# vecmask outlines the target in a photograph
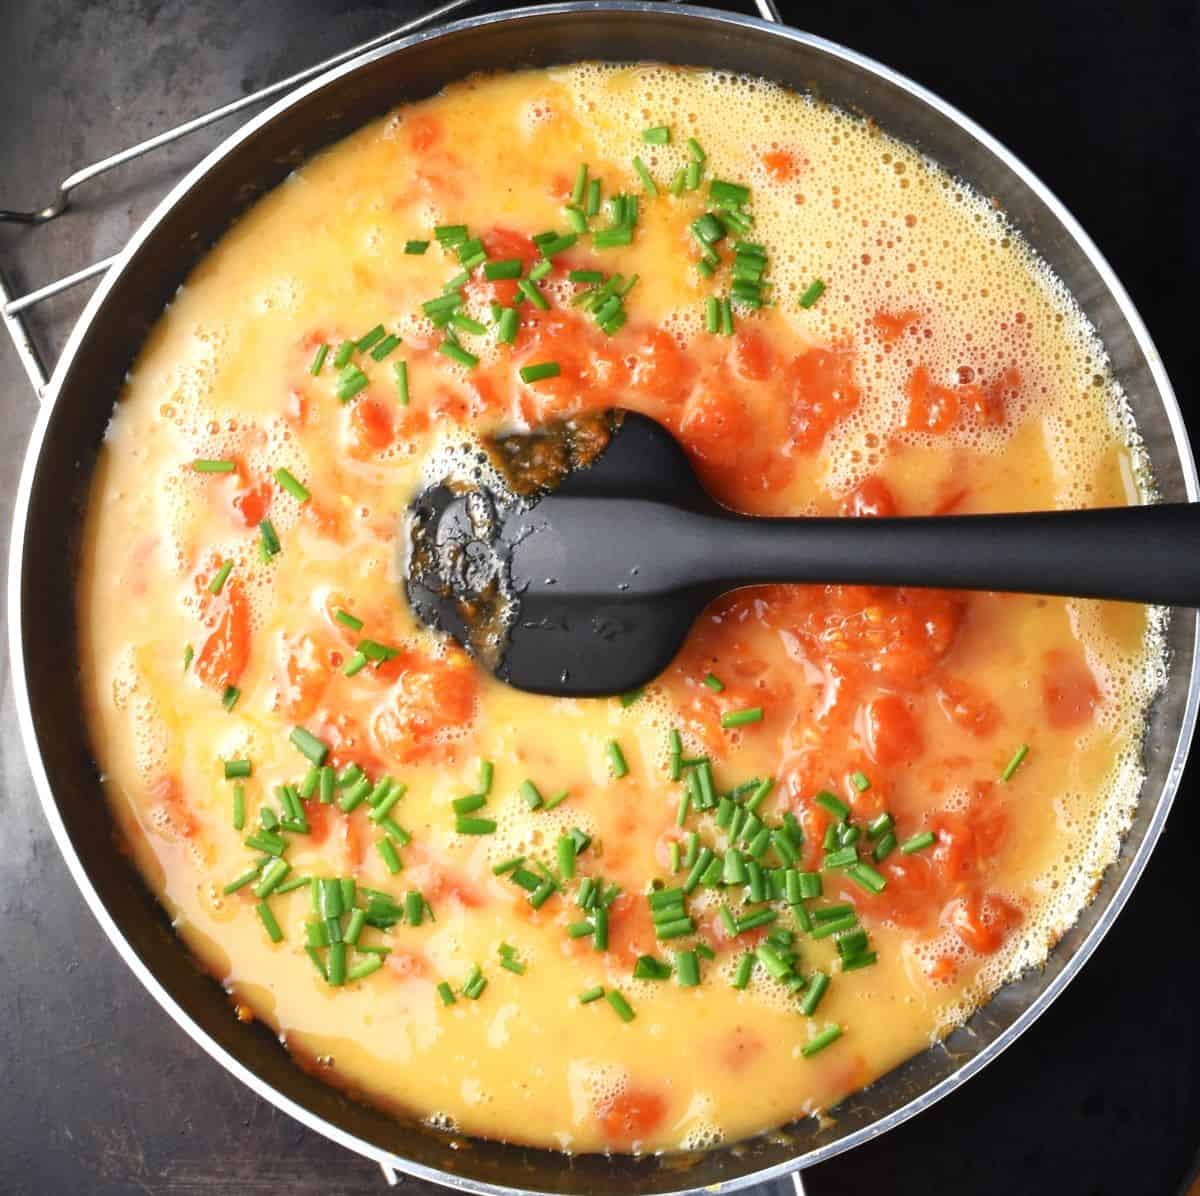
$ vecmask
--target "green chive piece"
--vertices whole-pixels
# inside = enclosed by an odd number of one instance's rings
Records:
[[[494,772],[494,765],[492,761],[485,759],[481,759],[479,763],[479,774],[478,791],[486,796],[490,794],[493,782]]]
[[[471,813],[483,807],[486,803],[486,797],[482,794],[473,794],[455,799],[451,803],[451,807],[456,814],[464,814]]]
[[[658,193],[657,187],[645,164],[640,157],[634,155],[633,162],[634,168],[647,194],[652,197],[657,197]]]
[[[857,861],[857,852],[855,847],[851,845],[825,854],[822,861],[822,867],[826,869],[847,867]]]
[[[545,802],[535,783],[530,779],[525,779],[519,787],[519,793],[529,809],[534,810],[541,808]]]
[[[912,854],[933,845],[937,841],[935,833],[930,831],[925,831],[913,836],[899,846],[902,854]]]
[[[446,981],[442,981],[437,986],[437,991],[441,999],[444,1006],[448,1006],[454,1004],[456,1000],[452,988]]]
[[[450,317],[450,322],[454,327],[471,334],[480,335],[486,333],[486,327],[472,318],[457,312]]]
[[[718,333],[720,329],[720,305],[716,297],[710,296],[705,300],[705,328],[708,333]]]
[[[626,759],[619,743],[615,740],[610,740],[606,746],[606,750],[612,775],[616,779],[620,779],[627,775],[629,771]]]
[[[319,767],[324,764],[329,750],[328,746],[302,726],[295,726],[289,736],[290,742],[312,763]]]
[[[346,610],[339,608],[335,613],[335,620],[341,624],[356,632],[361,631],[364,625],[362,620],[359,619]]]
[[[864,862],[859,862],[847,868],[847,875],[862,887],[875,894],[881,893],[886,886],[886,879],[872,867]]]
[[[295,478],[291,472],[284,467],[276,469],[274,476],[279,485],[300,502],[305,503],[311,498],[311,494],[305,486]]]
[[[817,923],[811,933],[814,939],[823,939],[838,934],[855,929],[857,922],[856,916],[852,913],[845,916]]]
[[[733,335],[734,327],[731,303],[728,297],[721,300],[721,329],[722,335],[728,336]]]
[[[869,837],[873,839],[877,838],[886,832],[892,829],[894,822],[892,814],[885,812],[868,822],[867,831]]]
[[[438,352],[460,365],[470,369],[475,368],[479,362],[479,358],[465,349],[455,341],[445,339],[438,346]]]
[[[581,1005],[589,1004],[603,997],[605,993],[604,986],[597,985],[586,990],[579,995],[578,999]]]
[[[410,401],[409,390],[407,361],[401,360],[394,363],[393,369],[398,401],[401,406],[408,406]]]
[[[577,169],[571,196],[571,203],[577,207],[583,204],[588,181],[588,167],[586,163],[580,163]]]
[[[186,673],[190,667],[195,655],[192,645],[189,642],[185,647],[183,655],[183,672]]]
[[[348,364],[355,348],[354,342],[349,340],[344,340],[339,346],[334,358],[334,367],[340,370]]]
[[[690,152],[692,160],[699,163],[703,163],[706,159],[706,153],[695,138],[690,137],[686,140],[686,144]]]
[[[735,711],[729,711],[722,714],[721,719],[721,725],[725,728],[734,728],[762,721],[763,717],[763,707],[754,707]]]
[[[519,257],[488,262],[484,268],[485,278],[490,281],[510,279],[516,279],[520,277],[523,271],[523,262]]]
[[[337,987],[344,985],[346,978],[346,945],[340,941],[331,943],[327,959],[327,978],[330,986]]]
[[[753,953],[746,953],[741,956],[734,976],[731,982],[734,989],[744,990],[748,985],[756,962],[756,958]]]
[[[557,861],[559,873],[566,880],[574,879],[576,868],[576,847],[574,839],[567,834],[559,838],[557,845]]]
[[[385,837],[376,841],[376,847],[388,870],[393,876],[402,870],[402,865],[395,847],[389,838]]]
[[[468,229],[466,225],[442,225],[434,227],[434,235],[441,245],[448,248],[454,248],[464,243],[468,238]]]
[[[467,835],[485,835],[495,833],[498,824],[493,820],[459,815],[456,819],[455,829],[458,834]]]
[[[244,786],[239,783],[233,787],[232,814],[232,825],[235,830],[240,831],[244,829],[245,823],[245,799]]]
[[[315,376],[320,374],[329,351],[329,345],[322,343],[317,349],[310,365],[309,371],[311,375]]]
[[[253,890],[255,895],[260,898],[266,898],[275,890],[290,870],[290,864],[281,858],[274,858],[263,869],[258,883]]]
[[[850,807],[843,802],[832,793],[826,790],[821,790],[814,798],[815,803],[821,806],[831,813],[837,821],[842,822],[849,818],[851,812]]]
[[[217,474],[232,473],[236,468],[235,462],[231,460],[217,459],[195,459],[192,464],[193,471],[203,473],[213,473]]]
[[[644,143],[658,145],[670,144],[671,138],[671,132],[669,126],[656,126],[645,129],[642,133],[642,139]]]
[[[695,950],[686,950],[675,953],[677,983],[681,987],[694,987],[700,984],[700,972],[697,954]]]
[[[802,308],[807,309],[811,308],[818,300],[826,289],[825,284],[822,280],[816,278],[803,293],[799,300],[799,304]]]
[[[372,349],[370,354],[373,360],[380,362],[390,355],[401,343],[401,338],[394,334],[389,334]]]
[[[725,687],[723,682],[711,672],[708,672],[702,682],[711,690],[718,693],[723,691]]]
[[[634,1011],[622,993],[618,989],[607,990],[604,997],[623,1022],[629,1023],[633,1021],[635,1017]]]
[[[861,793],[868,791],[872,787],[869,778],[861,771],[856,771],[851,774],[851,780],[856,790]]]
[[[814,972],[809,979],[808,987],[800,1003],[800,1009],[805,1015],[810,1017],[814,1014],[830,984],[829,976],[821,972]]]
[[[592,178],[588,183],[584,211],[588,218],[594,217],[599,212],[601,201],[601,180]]]
[[[345,975],[346,981],[350,983],[356,982],[365,978],[383,966],[383,956],[373,955],[356,963],[348,968]]]
[[[225,760],[223,767],[225,779],[246,778],[252,776],[252,762],[248,759]]]
[[[1005,782],[1009,782],[1029,752],[1029,744],[1021,744],[1011,758],[1001,774],[1001,780]]]
[[[335,389],[335,393],[338,399],[344,403],[348,401],[368,386],[369,380],[366,374],[354,364],[349,364],[339,373]]]
[[[670,977],[672,970],[670,965],[650,955],[641,955],[636,961],[632,974],[635,979],[656,980],[664,980]]]
[[[272,557],[281,551],[281,545],[273,525],[269,519],[263,519],[259,525],[261,540],[262,550],[267,557]]]
[[[609,917],[607,908],[601,905],[594,910],[593,917],[593,945],[596,951],[606,951],[608,947],[609,935]]]
[[[222,695],[222,705],[226,710],[231,712],[236,705],[240,696],[240,691],[237,687],[230,685],[225,688]]]
[[[840,1038],[843,1032],[841,1026],[836,1024],[831,1024],[821,1031],[802,1048],[802,1054],[806,1057],[810,1057],[816,1054]]]
[[[542,310],[549,310],[551,305],[534,282],[525,277],[517,283],[518,291],[536,307]]]
[[[604,249],[625,246],[632,244],[633,234],[632,226],[625,225],[611,228],[598,230],[593,234],[592,243],[595,249]]]
[[[274,944],[282,941],[284,935],[266,901],[262,900],[256,905],[255,909],[270,939]]]
[[[211,593],[218,596],[222,591],[225,583],[233,568],[233,560],[226,560],[215,575],[208,588]]]
[[[823,886],[820,874],[816,872],[800,872],[799,876],[800,892],[803,900],[819,897],[823,894]]]
[[[320,769],[319,786],[319,800],[321,804],[329,804],[333,801],[335,778],[334,771],[331,766],[325,766]]]
[[[695,191],[699,186],[703,171],[703,161],[693,158],[687,165],[685,172],[685,189],[689,191]]]
[[[223,886],[222,891],[223,895],[231,895],[259,876],[259,871],[258,867],[254,867],[234,880]]]
[[[320,778],[320,767],[312,765],[297,788],[298,796],[305,800],[311,799],[316,793]]]
[[[545,379],[560,376],[561,370],[559,363],[551,361],[524,366],[519,369],[519,374],[523,383],[530,384]]]
[[[404,253],[408,255],[423,255],[427,250],[430,242],[426,240],[409,240],[405,242]]]
[[[519,322],[519,315],[515,308],[506,307],[502,311],[497,324],[497,338],[500,342],[510,344],[514,343]]]
[[[641,698],[644,693],[644,688],[640,688],[620,695],[620,704],[623,708],[627,708],[633,705]]]
[[[879,863],[886,859],[897,846],[898,842],[896,835],[889,829],[880,839],[874,848],[872,854],[875,861]]]

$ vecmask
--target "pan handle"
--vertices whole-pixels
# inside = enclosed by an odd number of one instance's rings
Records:
[[[784,24],[783,20],[776,3],[775,0],[755,0],[755,5],[762,19],[777,24]]]

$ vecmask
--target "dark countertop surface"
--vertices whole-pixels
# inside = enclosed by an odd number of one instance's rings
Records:
[[[5,656],[0,752],[0,960],[0,1050],[9,1080],[0,1087],[0,1192],[97,1194],[380,1193],[386,1186],[379,1169],[307,1131],[251,1094],[205,1055],[145,994],[100,931],[74,887],[39,811],[19,741]],[[1200,417],[1193,390],[1200,375],[1197,328],[1200,6],[1163,0],[994,6],[986,24],[970,5],[946,2],[791,6],[783,4],[791,22],[874,56],[938,91],[994,132],[1048,182],[1106,252],[1154,335],[1195,434]],[[1195,995],[1200,987],[1194,845],[1200,835],[1199,763],[1189,770],[1161,844],[1128,908],[1078,980],[1023,1038],[967,1087],[894,1132],[804,1175],[811,1196],[881,1190],[890,1193],[1160,1194],[1184,1191],[1200,1142],[1200,1046]],[[6,0],[0,6],[0,206],[27,207],[47,202],[59,177],[86,163],[397,24],[422,5],[281,0],[251,6],[224,0]],[[233,125],[228,123],[82,189],[70,212],[44,230],[0,228],[0,261],[20,292],[117,250],[165,187]],[[36,405],[6,338],[1,338],[0,533],[7,548],[12,497]],[[34,322],[42,346],[59,346],[84,300],[77,291],[42,306]],[[402,1191],[432,1193],[429,1186],[405,1180]]]

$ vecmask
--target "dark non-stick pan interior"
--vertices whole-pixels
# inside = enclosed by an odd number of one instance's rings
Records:
[[[975,1063],[1056,987],[1093,928],[1102,924],[1148,833],[1157,834],[1156,811],[1173,791],[1170,769],[1184,715],[1192,664],[1194,614],[1181,612],[1173,620],[1171,680],[1154,713],[1147,742],[1147,779],[1138,817],[1095,902],[1059,945],[1045,968],[1007,987],[964,1028],[843,1105],[832,1124],[806,1120],[778,1134],[706,1154],[688,1162],[564,1156],[493,1143],[449,1139],[354,1102],[297,1068],[266,1028],[238,1024],[220,987],[199,971],[116,843],[81,718],[72,635],[78,530],[95,453],[122,379],[154,322],[197,260],[241,212],[316,151],[400,102],[421,98],[472,72],[535,67],[582,59],[661,60],[762,75],[872,117],[883,129],[913,143],[1002,202],[1014,221],[1066,282],[1102,333],[1118,376],[1130,394],[1164,499],[1186,500],[1189,473],[1149,362],[1098,265],[1065,228],[1047,197],[959,124],[901,83],[829,48],[725,14],[630,5],[620,8],[543,9],[453,26],[446,32],[389,50],[315,87],[240,138],[164,214],[115,279],[60,373],[62,382],[45,427],[25,525],[13,530],[21,562],[19,623],[24,643],[24,670],[40,754],[69,839],[91,884],[132,950],[199,1030],[280,1093],[343,1132],[418,1165],[479,1183],[562,1193],[649,1193],[720,1184],[837,1143],[884,1121]]]

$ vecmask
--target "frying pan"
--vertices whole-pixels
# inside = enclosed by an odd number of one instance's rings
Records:
[[[349,1098],[297,1067],[266,1026],[238,1024],[222,989],[199,970],[116,841],[83,724],[72,636],[45,632],[73,625],[79,530],[95,455],[123,377],[165,304],[208,248],[246,208],[312,154],[400,102],[425,97],[471,72],[543,66],[580,59],[657,60],[762,75],[869,117],[1001,202],[1014,223],[1069,287],[1103,338],[1115,375],[1128,393],[1163,500],[1195,501],[1198,487],[1194,463],[1170,384],[1141,320],[1111,269],[1060,202],[1005,148],[936,96],[880,65],[832,43],[762,21],[696,8],[636,3],[570,3],[466,20],[374,50],[304,85],[232,135],[171,191],[118,256],[73,331],[48,385],[23,468],[15,511],[9,574],[10,647],[21,732],[45,814],[83,896],[118,951],[158,1002],[213,1058],[266,1099],[326,1137],[396,1170],[472,1192],[591,1194],[735,1190],[756,1182],[789,1187],[786,1176],[886,1131],[937,1101],[982,1068],[1038,1017],[1084,964],[1123,906],[1155,845],[1180,780],[1200,696],[1196,612],[1177,610],[1168,627],[1169,658],[1163,690],[1151,709],[1144,744],[1145,779],[1132,825],[1094,900],[1052,951],[1046,964],[1004,987],[961,1028],[843,1103],[830,1119],[806,1119],[756,1139],[685,1158],[578,1157],[461,1137],[402,1122]]]

